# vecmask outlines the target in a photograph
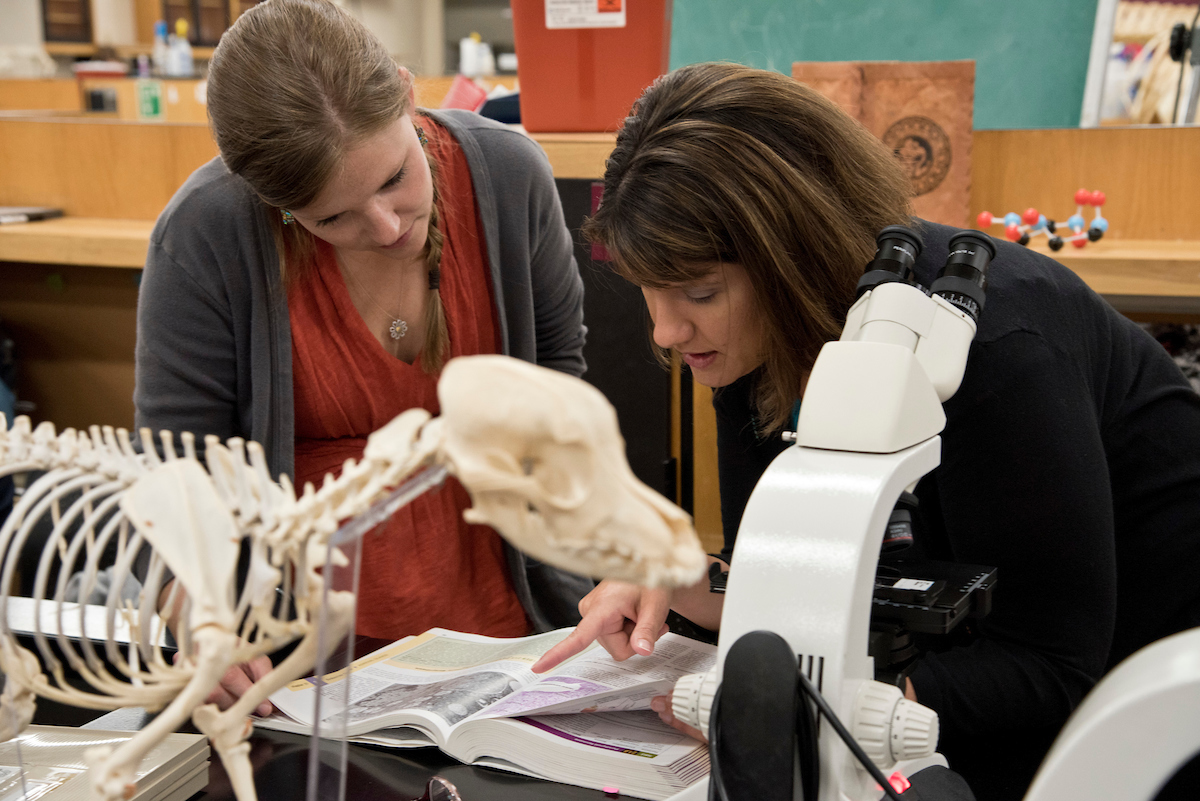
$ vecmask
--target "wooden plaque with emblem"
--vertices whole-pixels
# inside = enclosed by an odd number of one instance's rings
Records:
[[[975,66],[973,61],[943,62],[795,62],[792,67],[792,77],[807,84],[833,100],[862,123],[894,152],[912,181],[916,214],[924,219],[965,228],[969,215],[970,165]]]

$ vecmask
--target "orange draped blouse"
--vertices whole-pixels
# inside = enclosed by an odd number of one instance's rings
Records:
[[[420,496],[364,538],[357,612],[357,635],[394,640],[435,626],[492,636],[524,636],[530,625],[513,589],[502,541],[492,528],[464,523],[461,512],[471,505],[467,492],[456,480],[448,479],[442,488]],[[319,487],[325,473],[338,474],[346,458],[361,458],[368,435],[408,408],[421,407],[437,416],[436,376],[425,374],[419,363],[407,364],[384,351],[354,307],[330,245],[318,243],[316,269],[289,293],[295,401],[295,467],[297,488],[310,481]],[[441,262],[440,292],[448,323],[451,357],[499,352],[498,323],[484,240],[467,162],[460,147],[446,130],[428,118],[420,118],[438,169],[440,227],[446,237]]]

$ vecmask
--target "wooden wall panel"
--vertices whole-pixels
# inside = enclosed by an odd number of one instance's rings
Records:
[[[77,111],[81,109],[79,87],[76,81],[70,78],[24,79],[0,79],[0,110],[62,110]]]
[[[154,26],[156,21],[162,18],[162,5],[161,0],[134,0],[134,7],[136,38],[139,43],[152,43],[154,39]]]
[[[205,81],[194,79],[161,79],[161,100],[162,118],[151,122],[188,123],[208,124],[207,107],[198,100],[198,90]],[[116,92],[116,119],[124,121],[139,121],[137,80],[128,78],[88,78],[81,81],[84,92],[97,89],[110,89]]]
[[[724,543],[720,505],[720,499],[717,464],[716,423],[711,389],[693,381],[692,395],[693,405],[693,444],[694,526],[707,553],[719,553]]]
[[[134,348],[136,337],[137,272],[95,267],[62,267],[0,262],[0,317],[17,345],[19,399],[35,402],[34,422],[49,420],[59,427],[103,424],[130,427],[133,421]]]
[[[1073,196],[1078,188],[1103,190],[1108,197],[1102,213],[1110,221],[1108,239],[1200,239],[1200,127],[1144,127],[1118,128],[976,131],[973,139],[971,205],[971,220],[983,209],[998,215],[1033,207],[1055,220],[1064,220],[1076,211]],[[991,233],[1001,235],[1000,226],[993,226]]]
[[[45,205],[62,207],[68,215],[92,217],[154,220],[176,190],[193,171],[218,153],[206,126],[195,124],[147,124],[116,122],[0,119],[0,205]]]

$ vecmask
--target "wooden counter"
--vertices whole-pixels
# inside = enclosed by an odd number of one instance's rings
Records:
[[[144,266],[149,238],[154,223],[150,221],[66,217],[21,224],[0,225],[0,262],[17,262],[140,269]]]
[[[116,110],[109,115],[116,119],[135,121],[140,119],[136,75],[120,77],[100,77],[25,79],[0,78],[0,111],[70,111],[96,118],[100,113],[86,111],[86,95],[89,90],[110,90],[115,94]],[[202,78],[158,78],[162,91],[162,114],[155,122],[196,122],[207,125],[206,96],[206,80]],[[439,108],[456,76],[418,76],[415,80],[417,105],[426,108]],[[517,89],[518,83],[515,74],[489,77],[485,82],[491,87],[502,86],[510,90]]]
[[[1077,251],[1069,246],[1054,254],[1043,244],[1031,248],[1064,263],[1122,312],[1200,315],[1200,240],[1104,240]],[[67,217],[53,220],[0,226],[0,261],[141,269],[143,265],[153,221]]]
[[[533,133],[532,138],[540,144],[548,157],[556,178],[564,178],[601,179],[604,175],[605,163],[615,144],[615,134],[605,133]]]
[[[1188,322],[1200,317],[1200,240],[1110,240],[1106,239],[1077,250],[1069,245],[1054,254],[1044,244],[1031,248],[1059,261],[1077,274],[1094,290],[1105,297],[1116,309],[1136,319],[1167,318]]]
[[[62,208],[69,217],[154,221],[174,193],[194,170],[218,154],[207,125],[196,123],[150,123],[72,118],[4,118],[0,118],[0,205],[21,206],[48,206]]]

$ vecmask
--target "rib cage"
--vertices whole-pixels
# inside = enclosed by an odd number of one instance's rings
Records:
[[[158,710],[184,686],[194,673],[188,627],[181,628],[178,664],[163,653],[164,622],[154,614],[157,600],[170,575],[162,559],[131,524],[119,501],[134,482],[162,462],[149,432],[142,432],[142,453],[136,452],[126,430],[94,426],[85,435],[68,428],[56,436],[53,425],[45,422],[32,431],[28,417],[17,417],[12,431],[0,432],[0,476],[46,471],[30,483],[0,530],[3,571],[0,575],[0,634],[12,649],[20,648],[8,627],[8,597],[14,593],[20,567],[35,567],[31,597],[53,601],[53,612],[46,614],[35,604],[34,641],[50,681],[34,689],[39,695],[60,702],[97,709],[112,709],[133,705]],[[235,657],[239,662],[273,651],[302,635],[309,623],[309,609],[290,604],[292,586],[305,572],[306,550],[277,535],[272,543],[261,537],[248,542],[257,569],[234,603],[242,643]],[[280,510],[295,523],[296,500],[289,485],[271,482],[259,447],[233,439],[226,447],[211,437],[205,452],[215,486],[233,511],[243,538],[281,520]],[[70,576],[81,573],[76,598],[86,599],[96,587],[98,570],[111,568],[103,631],[87,630],[104,645],[99,649],[87,636],[75,643],[62,633],[66,616],[76,615],[81,632],[84,626],[84,605],[72,610],[65,596]],[[122,601],[121,592],[143,547],[150,551],[138,604]],[[177,455],[172,434],[164,431],[159,442],[166,459],[197,459],[193,436],[181,437],[182,455]],[[251,609],[267,592],[282,599],[281,609]],[[126,650],[117,645],[117,625],[122,619],[129,625],[131,642]],[[82,691],[68,683],[65,666],[79,675],[95,692]],[[30,538],[39,525],[50,534],[43,543]],[[182,616],[190,615],[190,599],[183,600]],[[262,571],[262,564],[272,565],[277,572]]]
[[[430,415],[422,411],[401,421],[398,434],[357,462],[347,461],[338,480],[327,474],[320,491],[309,484],[298,498],[285,475],[278,484],[271,479],[262,449],[257,443],[206,437],[203,465],[198,458],[193,435],[161,433],[157,442],[147,429],[140,432],[140,449],[135,449],[126,430],[92,426],[86,434],[18,418],[8,431],[0,414],[0,477],[24,473],[33,478],[0,530],[0,668],[8,679],[0,700],[0,741],[18,734],[32,718],[35,694],[64,704],[103,710],[137,706],[164,711],[125,745],[89,754],[93,800],[108,801],[131,797],[135,767],[151,744],[190,717],[222,757],[239,800],[252,801],[256,796],[243,742],[249,730],[245,716],[274,691],[309,670],[324,649],[335,647],[349,628],[354,608],[353,593],[324,587],[320,568],[347,564],[339,549],[328,546],[340,520],[359,516],[401,479],[432,461],[434,450],[413,448],[410,437]],[[227,669],[299,640],[293,652],[223,712],[204,702]],[[32,570],[31,594],[34,599],[34,641],[40,660],[18,642],[9,626],[9,603],[22,561]],[[84,605],[72,610],[66,597],[71,575],[78,576],[79,598],[86,601],[104,567],[111,571],[102,632],[86,626]],[[178,609],[178,654],[168,660],[162,645],[165,623],[153,613],[165,591],[164,609]],[[136,602],[121,601],[121,591],[137,560],[145,566]],[[67,615],[77,615],[81,638],[76,643],[64,634]],[[129,644],[118,645],[118,622],[128,623]],[[31,536],[39,526],[48,533],[43,543]],[[68,668],[87,686],[69,680]],[[239,557],[245,568],[235,582]],[[318,637],[317,620],[328,629]]]

